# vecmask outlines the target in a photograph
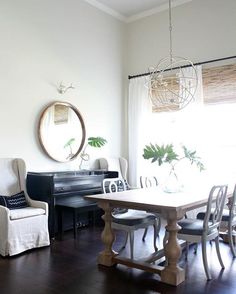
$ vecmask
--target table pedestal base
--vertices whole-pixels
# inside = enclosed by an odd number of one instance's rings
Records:
[[[116,264],[118,263],[116,261],[115,263],[114,257],[118,255],[119,254],[114,253],[112,254],[101,252],[98,257],[97,262],[98,264],[110,267]]]
[[[185,279],[185,270],[180,268],[178,265],[178,260],[181,255],[181,247],[177,239],[177,233],[180,228],[177,223],[177,219],[179,219],[182,217],[175,214],[176,213],[167,215],[167,224],[166,229],[168,232],[168,238],[164,246],[164,254],[166,258],[167,262],[166,266],[162,267],[153,265],[145,261],[135,260],[119,257],[117,253],[112,250],[112,245],[115,239],[115,235],[111,226],[112,218],[111,213],[112,207],[107,203],[102,202],[98,205],[104,210],[104,214],[102,217],[105,223],[104,229],[101,236],[103,242],[105,246],[104,251],[100,252],[98,259],[98,264],[110,267],[116,264],[122,264],[131,267],[158,274],[161,278],[161,281],[168,284],[176,286],[183,282]],[[152,256],[152,261],[157,260],[161,257],[160,252],[156,257]]]
[[[183,282],[185,279],[185,270],[179,267],[176,268],[178,269],[173,270],[166,268],[161,272],[161,281],[164,283],[176,286]]]

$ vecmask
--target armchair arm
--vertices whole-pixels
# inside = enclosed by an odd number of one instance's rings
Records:
[[[2,220],[5,219],[9,219],[9,214],[10,216],[9,209],[7,207],[3,206],[0,205],[0,222],[2,227]]]
[[[8,238],[8,230],[10,218],[9,215],[9,209],[3,206],[0,206],[0,239],[0,248],[2,253],[2,251],[5,243],[4,243]]]
[[[29,196],[27,191],[25,187],[24,192],[25,196],[30,207],[39,208],[41,208],[45,210],[45,213],[48,217],[48,203],[46,202],[35,200],[31,199],[30,196]]]
[[[29,206],[36,208],[41,208],[45,210],[45,213],[48,217],[48,203],[42,201],[34,200],[28,197],[28,200]]]

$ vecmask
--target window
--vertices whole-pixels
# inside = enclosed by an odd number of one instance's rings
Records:
[[[164,112],[165,110],[158,112],[153,108],[151,123],[152,127],[148,128],[145,145],[151,143],[163,144],[173,143],[175,147],[183,144],[190,149],[195,150],[202,160],[206,168],[206,172],[214,181],[219,180],[221,181],[225,179],[228,183],[229,178],[236,180],[236,138],[235,134],[236,100],[236,59],[232,64],[216,65],[204,65],[202,70],[203,84],[203,102],[200,106],[196,107],[189,105],[183,110],[175,112]],[[190,174],[188,168],[183,167],[181,172],[184,177],[191,175],[196,176],[197,173],[192,170]],[[153,164],[152,168],[156,169],[156,173],[162,173],[161,169]],[[150,170],[150,164],[144,163],[144,164]]]

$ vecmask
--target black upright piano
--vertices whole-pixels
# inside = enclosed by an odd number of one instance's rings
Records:
[[[102,193],[102,182],[104,178],[113,178],[118,177],[118,172],[114,171],[94,170],[95,171],[82,170],[80,171],[71,171],[49,172],[28,172],[27,177],[27,190],[29,195],[32,199],[44,201],[48,203],[49,207],[49,228],[50,236],[53,237],[55,236],[56,222],[56,215],[55,206],[61,202],[69,201],[73,197],[77,197],[80,201],[84,201],[82,196]]]

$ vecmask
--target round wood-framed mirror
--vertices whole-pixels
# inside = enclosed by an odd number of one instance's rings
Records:
[[[84,121],[78,109],[71,104],[67,102],[61,102],[57,101],[50,104],[43,110],[39,120],[38,133],[39,141],[43,149],[48,156],[52,159],[59,162],[67,162],[76,158],[82,149],[85,142],[86,135],[86,131]]]

